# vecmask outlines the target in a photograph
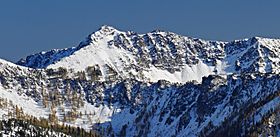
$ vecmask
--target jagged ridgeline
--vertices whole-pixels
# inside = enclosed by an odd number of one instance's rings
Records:
[[[146,34],[139,34],[129,31],[124,33],[109,26],[104,26],[99,30],[91,34],[77,47],[38,53],[21,60],[15,64],[0,59],[0,102],[2,121],[0,125],[2,134],[21,136],[26,131],[24,135],[29,136],[33,130],[37,135],[48,136],[181,136],[266,136],[279,134],[280,84],[280,40],[255,37],[248,39],[225,42],[207,41],[178,35],[174,33],[157,30]]]

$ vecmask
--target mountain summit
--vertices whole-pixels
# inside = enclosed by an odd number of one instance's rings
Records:
[[[172,82],[178,82],[182,83],[193,80],[201,81],[202,77],[214,74],[227,74],[247,72],[272,72],[279,73],[279,46],[280,40],[255,37],[249,39],[237,40],[230,42],[207,41],[183,36],[171,32],[155,31],[145,34],[139,34],[129,31],[125,32],[117,30],[113,27],[104,25],[97,31],[91,34],[77,47],[38,53],[30,56],[25,59],[20,60],[17,64],[33,68],[54,68],[65,67],[74,71],[80,71],[84,70],[89,66],[98,66],[103,74],[101,79],[105,80],[107,76],[106,71],[109,67],[121,77],[126,77],[135,76],[138,80],[155,82],[162,79]]]

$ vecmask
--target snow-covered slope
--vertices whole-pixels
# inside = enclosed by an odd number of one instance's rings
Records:
[[[93,33],[77,47],[60,50],[53,50],[49,52],[44,52],[29,56],[25,59],[18,62],[18,64],[34,68],[55,68],[64,67],[76,71],[85,71],[88,66],[93,66],[98,65],[102,73],[102,80],[106,80],[108,67],[112,68],[121,78],[128,78],[132,75],[142,81],[150,81],[155,82],[162,79],[167,81],[183,83],[192,80],[201,81],[203,76],[207,76],[211,74],[229,74],[243,72],[272,72],[279,73],[279,46],[280,40],[255,37],[249,39],[239,40],[231,42],[226,42],[206,41],[178,35],[174,33],[161,31],[155,31],[145,34],[137,34],[131,31],[123,32],[109,26],[102,26],[98,31]]]
[[[88,131],[97,130],[104,136],[177,136],[181,137],[190,136],[231,136],[270,135],[275,132],[279,133],[280,122],[276,120],[280,113],[280,75],[280,40],[256,37],[228,42],[207,41],[178,35],[172,32],[156,31],[145,34],[138,34],[130,31],[124,32],[109,26],[103,26],[97,31],[91,34],[77,47],[38,53],[21,60],[16,64],[0,59],[0,113],[4,119],[17,114],[11,110],[16,110],[15,106],[20,107],[25,114],[40,118],[40,117],[63,124],[80,127]]]
[[[14,104],[22,108],[24,113],[37,117],[43,117],[48,118],[52,111],[56,110],[55,114],[60,122],[90,130],[96,129],[103,132],[103,136],[177,136],[181,137],[190,136],[205,136],[222,135],[225,133],[232,136],[248,135],[250,134],[254,124],[263,122],[266,117],[275,113],[279,106],[280,100],[279,96],[280,86],[280,78],[279,74],[267,73],[246,73],[230,75],[212,75],[203,78],[201,83],[190,82],[183,84],[176,84],[166,81],[159,81],[155,83],[143,82],[132,79],[121,80],[106,82],[95,82],[73,79],[49,76],[42,70],[35,70],[31,69],[23,70],[16,67],[7,67],[0,71],[0,78],[2,87],[0,97],[9,100]],[[64,121],[64,115],[71,114],[74,108],[79,115],[74,120],[68,121]],[[11,108],[7,108],[0,111],[2,115],[6,115]],[[75,99],[81,98],[84,104],[76,103]],[[43,106],[47,96],[49,107]],[[252,125],[251,129],[245,125]],[[21,71],[25,73],[12,73]]]

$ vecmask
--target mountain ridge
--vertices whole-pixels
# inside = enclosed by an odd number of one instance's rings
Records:
[[[110,33],[114,32],[131,33],[138,34],[133,31],[126,31],[128,32],[121,31],[112,26],[106,25],[102,25],[97,31],[92,33],[89,35],[88,35],[87,39],[82,41],[77,47],[72,47],[60,49],[53,49],[48,51],[44,51],[30,55],[25,58],[20,59],[19,61],[15,62],[15,64],[37,68],[44,68],[48,65],[44,66],[34,66],[24,63],[24,59],[25,61],[28,57],[38,55],[38,54],[43,55],[47,53],[57,52],[62,51],[74,49],[79,50],[79,49],[85,47],[83,46],[88,46],[88,45],[90,41],[88,41],[95,33],[99,33],[104,34],[104,32],[109,34]],[[179,35],[179,36],[185,37],[188,38],[195,40],[199,40],[211,42],[229,43],[233,42],[246,41],[251,39],[260,40],[264,39],[267,40],[276,41],[280,41],[280,39],[274,38],[268,38],[257,36],[256,36],[249,38],[245,38],[237,40],[227,41],[206,40],[191,37],[187,36]],[[172,32],[160,30],[154,30],[145,34],[149,34],[162,32],[165,33],[170,33],[178,35],[178,34]],[[146,35],[144,34],[139,34],[140,35]]]
[[[5,120],[24,116],[47,119],[52,124],[57,123],[63,125],[68,125],[88,131],[97,131],[103,136],[166,136],[171,137],[176,136],[180,137],[193,136],[205,137],[218,136],[241,136],[280,135],[280,81],[280,47],[280,40],[255,37],[229,42],[222,42],[208,41],[182,36],[171,32],[157,31],[145,34],[139,34],[132,32],[122,32],[108,26],[104,26],[98,31],[91,34],[76,47],[59,50],[53,50],[32,55],[16,64],[0,59],[0,114]]]
[[[93,66],[98,65],[103,75],[101,79],[105,80],[107,65],[111,68],[121,77],[128,77],[129,74],[138,77],[143,74],[143,78],[137,78],[140,80],[155,82],[161,78],[169,81],[182,83],[193,80],[201,81],[203,76],[207,76],[211,74],[221,74],[240,73],[240,71],[247,71],[252,72],[259,71],[263,72],[268,71],[279,73],[277,65],[280,61],[277,57],[280,52],[277,48],[280,43],[280,39],[270,39],[257,37],[229,42],[209,41],[183,36],[171,32],[159,31],[155,31],[145,34],[139,34],[129,31],[126,32],[120,31],[110,26],[102,26],[99,30],[91,34],[76,47],[59,50],[52,50],[48,52],[43,52],[29,56],[25,59],[20,60],[17,64],[33,68],[54,68],[65,67],[73,69],[73,71],[84,71],[87,66]],[[251,58],[247,56],[250,56],[257,59],[261,58],[260,61],[250,62],[243,62],[238,60],[238,56],[245,58]],[[259,64],[263,64],[259,70],[252,70]],[[271,54],[272,59],[267,55],[263,56],[263,54]],[[235,54],[240,52],[246,56]],[[190,78],[185,78],[187,74]],[[162,74],[158,77],[155,75]]]

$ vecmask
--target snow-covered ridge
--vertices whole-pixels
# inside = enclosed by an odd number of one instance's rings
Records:
[[[203,77],[212,74],[225,74],[249,72],[260,72],[265,73],[270,72],[275,73],[279,73],[280,59],[279,60],[280,39],[270,39],[257,37],[241,40],[237,40],[230,42],[209,41],[182,36],[171,32],[159,31],[155,31],[145,34],[138,34],[132,31],[122,32],[110,26],[102,26],[99,30],[91,34],[77,47],[59,50],[54,50],[47,52],[43,52],[29,56],[25,59],[20,60],[17,64],[34,68],[55,68],[64,67],[76,71],[83,71],[89,66],[93,66],[98,65],[102,73],[102,80],[105,80],[108,75],[108,67],[112,68],[120,77],[125,78],[135,76],[138,80],[155,82],[161,79],[167,80],[173,82],[178,82],[182,83],[193,80],[201,81]]]
[[[108,26],[104,26],[98,31],[91,34],[77,47],[35,54],[20,62],[23,66],[17,65],[4,60],[0,60],[0,98],[10,100],[13,104],[21,107],[24,113],[37,117],[49,118],[49,114],[54,113],[60,122],[90,130],[98,125],[110,132],[106,136],[126,136],[138,136],[214,136],[225,135],[238,136],[250,134],[246,129],[257,129],[247,126],[262,122],[264,118],[278,111],[280,113],[279,104],[280,100],[279,51],[280,40],[255,37],[247,39],[228,42],[222,42],[208,41],[181,36],[171,32],[155,31],[145,34],[137,34],[133,32],[122,32]],[[75,77],[74,72],[85,70],[89,66],[93,66],[93,70],[100,70],[101,80],[92,79],[88,79],[90,73],[85,73],[85,78]],[[63,67],[69,69],[69,76],[65,76],[64,73],[55,73],[49,70]],[[64,120],[64,116],[72,112],[79,113],[80,116],[72,120]],[[0,109],[1,116],[7,116],[11,107]],[[120,78],[112,78],[112,74]],[[191,80],[202,81],[198,83]],[[265,128],[261,126],[264,132]],[[55,111],[51,111],[53,107]],[[184,84],[174,83],[179,82]]]

